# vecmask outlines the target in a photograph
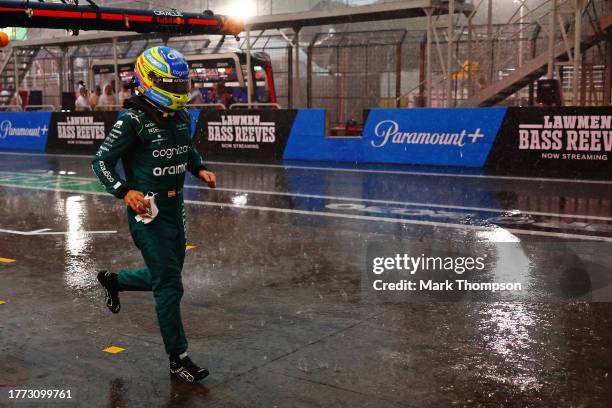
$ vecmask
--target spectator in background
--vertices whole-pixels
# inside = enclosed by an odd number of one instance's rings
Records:
[[[122,91],[119,92],[118,99],[118,104],[123,107],[123,101],[130,98],[132,95],[132,93],[129,85],[124,83],[122,86]]]
[[[99,110],[111,110],[118,104],[113,94],[112,86],[109,84],[104,85],[104,93],[99,97],[98,102],[96,109]]]
[[[81,86],[80,88],[79,86],[79,95],[75,102],[75,110],[78,111],[91,111],[92,109],[88,96],[89,92],[85,86]]]
[[[75,98],[76,101],[80,96],[81,95],[80,93],[81,89],[85,87],[85,85],[84,81],[81,80],[76,83]]]
[[[211,89],[210,96],[210,101],[211,103],[215,103],[219,102],[221,94],[220,89],[225,86],[224,85],[223,83],[215,83]]]
[[[235,103],[235,101],[232,93],[228,88],[224,87],[220,90],[221,92],[221,97],[219,101],[222,104],[227,108],[225,109],[229,109],[231,105]]]
[[[11,107],[2,110],[13,111],[22,111],[21,100],[19,93],[13,93],[11,89],[3,89],[0,93],[0,105],[8,105]]]
[[[11,95],[11,93],[6,89],[2,89],[0,92],[0,105],[8,105],[10,101]]]
[[[77,89],[75,93],[75,96],[78,98],[80,94],[80,89],[84,87],[85,87],[85,85],[84,81],[81,80],[77,82]]]
[[[194,81],[191,94],[189,102],[189,104],[202,104],[204,103],[204,99],[202,95],[201,88],[201,84]]]
[[[229,108],[235,101],[233,96],[230,90],[226,87],[224,83],[221,82],[214,85],[211,92],[211,98],[213,103],[219,103],[224,104],[225,108]]]
[[[91,94],[90,99],[90,104],[93,110],[94,109],[95,109],[98,104],[99,99],[101,95],[102,91],[100,87],[101,86],[96,86],[93,94]]]

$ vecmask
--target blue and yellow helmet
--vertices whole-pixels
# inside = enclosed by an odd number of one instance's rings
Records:
[[[184,108],[190,97],[190,88],[189,69],[187,61],[183,55],[175,49],[164,46],[157,46],[145,50],[136,60],[134,78],[137,92],[157,105],[170,110],[179,110]]]

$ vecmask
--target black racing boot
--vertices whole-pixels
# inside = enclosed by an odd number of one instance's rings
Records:
[[[210,374],[207,369],[198,367],[188,356],[181,358],[178,356],[170,356],[170,373],[179,377],[185,381],[190,383],[194,383],[203,379]]]
[[[119,287],[117,274],[106,271],[100,271],[97,276],[98,280],[105,290],[106,304],[109,309],[112,313],[119,313],[120,309],[119,291]]]

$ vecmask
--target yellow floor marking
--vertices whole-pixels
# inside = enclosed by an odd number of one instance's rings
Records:
[[[115,346],[111,346],[103,350],[105,352],[116,354],[121,352],[125,350],[124,348],[119,347]]]
[[[4,304],[7,302],[0,300],[0,305]]]
[[[17,261],[16,260],[8,258],[4,258],[0,257],[0,262],[8,263],[12,263]]]
[[[194,245],[186,245],[186,250],[190,250],[196,248],[196,246]]]

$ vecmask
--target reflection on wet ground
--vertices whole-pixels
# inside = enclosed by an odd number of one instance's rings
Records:
[[[186,190],[190,245],[185,264],[183,313],[192,356],[213,374],[201,385],[184,384],[169,378],[150,293],[129,293],[122,296],[122,313],[113,316],[104,308],[94,271],[140,265],[141,259],[128,234],[122,203],[99,191],[85,157],[0,154],[0,258],[16,260],[0,266],[0,320],[0,404],[10,404],[7,391],[13,388],[71,389],[72,401],[55,402],[56,406],[271,407],[319,407],[563,406],[608,407],[612,398],[612,306],[606,302],[585,302],[581,300],[612,300],[607,293],[612,253],[611,196],[610,184],[418,174],[419,169],[381,168],[308,169],[305,163],[265,166],[215,163],[210,166],[218,173],[220,191],[201,188],[192,177]],[[486,295],[477,301],[380,301],[363,292],[362,277],[371,243],[441,249],[460,245],[463,251],[489,254],[499,265],[489,273],[496,279],[507,279],[509,264],[524,272],[524,280],[534,289],[523,302],[512,302]],[[539,296],[537,288],[554,288],[561,295],[553,302]],[[117,355],[102,352],[109,345],[126,349]]]

